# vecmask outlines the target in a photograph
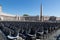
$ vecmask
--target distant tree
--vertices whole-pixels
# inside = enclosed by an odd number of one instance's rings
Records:
[[[28,14],[24,14],[23,16],[30,16]]]

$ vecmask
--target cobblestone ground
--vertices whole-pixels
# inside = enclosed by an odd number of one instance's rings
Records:
[[[0,40],[7,40],[1,30],[0,31]]]
[[[3,40],[3,38],[0,32],[0,40]]]
[[[57,37],[60,33],[60,28],[59,30],[52,32],[54,33],[49,34],[47,39],[45,40],[56,40],[56,35]]]

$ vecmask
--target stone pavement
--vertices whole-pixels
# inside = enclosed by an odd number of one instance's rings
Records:
[[[7,40],[3,32],[0,30],[0,40]]]
[[[48,38],[45,40],[56,40],[56,38],[60,33],[60,29],[48,35]]]

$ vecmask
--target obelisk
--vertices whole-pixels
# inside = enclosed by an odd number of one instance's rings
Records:
[[[40,11],[40,20],[42,23],[42,4],[41,2]]]
[[[2,12],[2,6],[0,4],[0,12]]]

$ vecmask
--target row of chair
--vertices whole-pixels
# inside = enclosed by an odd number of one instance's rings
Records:
[[[52,23],[53,24],[49,23],[45,23],[33,22],[1,22],[0,25],[1,23],[0,28],[4,33],[6,36],[10,34],[11,31],[11,36],[15,37],[19,32],[19,36],[26,40],[32,40],[32,37],[35,37],[37,39],[41,39],[42,35],[44,38],[44,33],[46,36],[49,32],[50,33],[56,29],[56,26],[58,29],[57,25]]]

